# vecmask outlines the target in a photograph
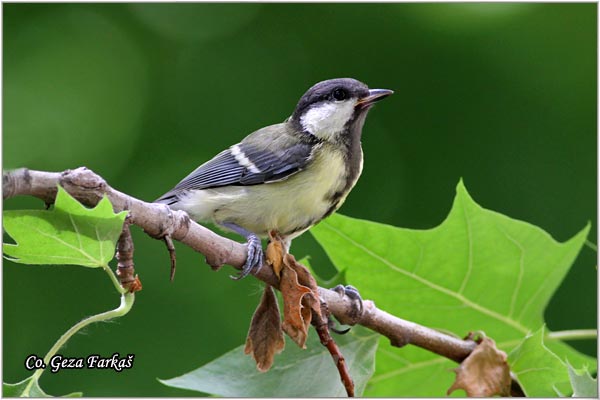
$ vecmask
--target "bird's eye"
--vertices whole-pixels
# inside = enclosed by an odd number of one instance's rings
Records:
[[[333,91],[333,95],[332,93],[334,99],[340,101],[345,100],[347,97],[347,93],[344,89],[338,88]]]

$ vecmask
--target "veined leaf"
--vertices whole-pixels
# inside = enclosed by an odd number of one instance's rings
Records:
[[[202,392],[225,397],[345,397],[346,393],[330,354],[320,343],[317,334],[311,329],[307,343],[307,349],[302,350],[286,337],[286,349],[275,358],[275,362],[268,372],[262,373],[257,370],[255,362],[250,356],[244,355],[244,346],[238,347],[202,367],[178,377],[159,381],[169,386]],[[374,370],[374,361],[379,335],[358,326],[344,336],[336,336],[335,339],[346,361],[355,384],[355,394],[361,396],[365,387]]]
[[[527,397],[553,397],[570,390],[569,376],[566,363],[544,345],[544,329],[543,327],[534,333],[529,335],[510,353],[508,358],[511,370],[516,376]]]
[[[508,353],[523,340],[526,335],[542,326],[544,309],[575,259],[588,234],[589,225],[565,243],[559,243],[540,228],[483,208],[474,202],[460,181],[452,209],[442,225],[428,230],[412,230],[334,215],[310,230],[338,269],[345,270],[347,282],[357,287],[364,298],[373,300],[380,308],[400,317],[437,329],[464,337],[469,331],[481,330],[496,341],[497,346]],[[428,352],[409,345],[399,350],[388,345],[380,345],[377,356],[377,370],[366,391],[367,396],[440,396],[452,385],[453,375],[449,371],[457,365]],[[581,354],[562,342],[549,340],[545,343],[563,360],[567,358],[576,365],[594,362],[593,358]]]
[[[113,258],[115,251],[115,246],[121,232],[123,222],[126,216],[127,212],[114,213],[110,202],[105,196],[94,209],[87,209],[59,186],[55,204],[54,210],[26,210],[4,211],[4,227],[7,233],[15,240],[17,244],[3,244],[3,251],[12,261],[27,264],[61,264],[80,265],[88,267],[97,267],[106,265]]]

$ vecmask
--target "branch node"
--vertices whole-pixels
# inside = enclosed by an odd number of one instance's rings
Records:
[[[400,348],[405,346],[411,342],[406,337],[402,336],[403,337],[395,337],[390,339],[390,343],[392,346]]]
[[[102,198],[106,194],[108,185],[104,179],[86,167],[80,167],[73,170],[66,170],[61,173],[57,183],[64,188],[67,192],[71,193],[75,192],[81,194],[78,198],[79,201],[88,206],[95,206]]]

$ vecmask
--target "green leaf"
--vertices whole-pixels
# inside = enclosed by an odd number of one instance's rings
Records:
[[[534,333],[526,336],[524,340],[509,354],[508,360],[512,371],[523,389],[526,396],[531,397],[554,397],[571,389],[566,363],[544,345],[544,329],[543,327]]]
[[[302,350],[287,338],[285,350],[275,358],[275,363],[268,372],[262,373],[258,371],[252,358],[244,354],[244,346],[238,347],[215,360],[193,371],[178,377],[159,381],[168,386],[197,391],[227,397],[344,397],[346,393],[331,356],[320,343],[316,332],[311,329],[306,350]],[[336,336],[335,339],[345,359],[354,382],[356,395],[362,395],[367,382],[374,372],[374,361],[379,335],[358,326],[345,336]]]
[[[33,375],[24,380],[15,384],[3,383],[3,397],[34,397],[38,398],[43,397],[54,397],[45,393],[40,387],[36,378],[35,380]],[[61,397],[82,397],[83,393],[81,392],[74,392]]]
[[[347,217],[336,214],[314,227],[311,232],[339,270],[345,270],[348,283],[358,288],[365,299],[372,299],[383,310],[426,326],[463,336],[470,331],[482,331],[495,340],[499,348],[508,352],[520,343],[526,335],[542,326],[544,309],[578,254],[590,229],[589,225],[565,243],[559,243],[540,228],[483,208],[472,200],[461,181],[458,185],[453,207],[442,225],[428,230],[411,230]],[[431,353],[413,346],[396,349],[387,344],[380,346],[377,355],[377,370],[366,391],[366,396],[442,396],[455,378],[449,371],[457,365]],[[566,344],[556,340],[547,345],[563,359],[567,358],[577,363],[594,363],[593,359],[579,353]]]
[[[54,210],[28,210],[4,211],[4,229],[18,244],[3,244],[3,252],[14,262],[29,264],[66,264],[93,267],[105,266],[114,256],[115,246],[121,231],[126,212],[114,213],[110,202],[105,196],[94,209],[87,209],[59,186],[57,195]]]
[[[587,368],[583,368],[582,370],[576,370],[568,361],[567,363],[569,376],[571,384],[573,389],[573,393],[572,397],[581,397],[598,398],[598,384],[597,379],[594,379],[588,372]]]

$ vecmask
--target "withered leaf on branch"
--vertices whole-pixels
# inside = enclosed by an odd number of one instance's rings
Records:
[[[498,349],[494,341],[489,338],[483,338],[477,346],[455,371],[457,376],[455,381],[452,386],[448,389],[447,395],[458,389],[463,389],[469,397],[490,397],[495,395],[506,396],[510,396],[511,378],[506,353]]]
[[[280,239],[273,232],[269,232],[269,238],[270,240],[266,250],[265,256],[267,264],[271,265],[276,276],[281,279],[281,270],[283,267],[283,263],[284,247]]]
[[[246,355],[250,353],[256,362],[258,371],[267,372],[273,364],[275,354],[279,353],[284,349],[285,343],[282,329],[279,309],[275,293],[273,289],[270,285],[266,285],[260,302],[253,316],[248,334],[244,351]]]
[[[310,288],[299,284],[296,272],[285,264],[281,274],[280,289],[284,303],[284,316],[283,329],[294,342],[301,348],[305,348],[305,343],[307,338],[311,315],[310,311],[303,310],[302,301],[304,296],[311,293]]]
[[[318,287],[315,280],[306,267],[299,264],[291,254],[285,252],[285,247],[276,232],[269,232],[270,241],[266,253],[267,262],[273,267],[274,271],[280,279],[280,290],[282,294],[284,305],[284,315],[282,328],[295,343],[304,349],[313,312],[320,316],[320,303],[318,293]]]
[[[295,271],[297,275],[298,283],[310,289],[312,294],[306,295],[302,298],[302,306],[314,312],[321,317],[321,312],[320,301],[318,291],[318,286],[316,281],[310,272],[306,267],[295,260],[294,256],[290,254],[286,254],[284,257],[284,264]]]
[[[291,254],[285,254],[284,259],[285,271],[292,270],[296,273],[299,284],[304,286],[310,288],[311,292],[304,295],[301,301],[303,318],[307,328],[310,323],[313,316],[317,319],[315,326],[318,335],[322,344],[330,353],[339,372],[342,383],[346,390],[348,397],[354,397],[355,388],[353,379],[350,375],[345,359],[340,350],[337,344],[330,335],[328,327],[327,320],[323,318],[316,280],[305,266],[297,262]]]

